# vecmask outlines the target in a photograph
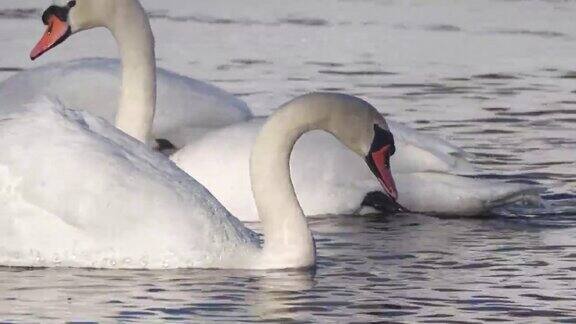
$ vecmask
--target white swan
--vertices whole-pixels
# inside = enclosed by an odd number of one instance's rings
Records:
[[[399,194],[398,202],[411,211],[456,216],[478,216],[496,207],[521,201],[530,201],[537,198],[537,194],[531,186],[478,179],[465,176],[476,173],[466,159],[462,151],[440,140],[419,134],[400,124],[387,121],[396,141],[396,153],[392,159],[394,175]],[[332,138],[321,132],[306,134],[295,147],[292,157],[292,177],[295,189],[306,215],[332,214],[347,214],[359,212],[363,205],[385,209],[393,207],[386,203],[385,196],[372,193],[379,191],[379,184],[351,152],[343,148]],[[248,159],[252,145],[266,119],[257,119],[249,122],[232,125],[212,132],[174,154],[171,158],[181,168],[201,183],[229,210],[243,221],[258,221],[256,206],[251,196]]]
[[[389,157],[394,151],[393,139],[382,116],[369,104],[355,97],[336,94],[311,94],[294,99],[268,119],[255,143],[250,168],[253,192],[263,227],[264,243],[261,249],[258,237],[235,218],[201,185],[162,155],[149,150],[146,146],[121,132],[103,120],[84,112],[68,110],[46,103],[16,110],[0,118],[0,197],[0,265],[9,266],[41,267],[45,266],[115,268],[235,268],[258,269],[311,267],[316,263],[314,242],[290,180],[289,159],[293,145],[304,132],[320,128],[333,134],[352,151],[364,158],[385,189],[393,198],[396,194],[389,167]]]
[[[178,147],[188,144],[184,149],[173,156],[178,165],[201,182],[229,209],[246,221],[257,221],[256,207],[251,195],[248,167],[248,159],[253,142],[264,120],[258,119],[210,132],[204,137],[194,135],[205,130],[201,127],[195,127],[193,121],[199,111],[187,109],[183,102],[193,101],[189,97],[179,98],[176,92],[162,92],[173,89],[172,82],[177,79],[160,72],[160,106],[154,122],[153,136],[168,139]],[[394,161],[401,194],[399,199],[409,210],[455,215],[477,215],[497,206],[522,199],[531,193],[529,188],[518,185],[500,184],[461,177],[461,173],[472,174],[474,169],[466,160],[462,151],[446,142],[428,135],[423,135],[400,124],[390,123],[397,140],[397,154]],[[118,114],[118,126],[142,141],[146,138],[154,108],[154,91],[155,87],[153,39],[146,14],[137,0],[80,0],[75,2],[60,2],[46,11],[43,18],[49,25],[49,30],[31,55],[36,57],[73,32],[100,26],[110,29],[121,47],[123,67],[122,98]],[[377,205],[382,203],[372,195],[366,200],[367,195],[378,188],[378,184],[351,155],[324,135],[306,136],[295,152],[293,175],[297,192],[301,198],[306,215],[356,212],[365,200]],[[20,85],[32,83],[49,84],[50,89],[63,88],[67,104],[73,101],[72,107],[80,107],[110,120],[114,114],[112,105],[101,111],[97,98],[114,98],[114,89],[119,82],[108,82],[109,73],[100,69],[102,60],[70,62],[71,68],[42,68],[41,79],[27,80],[25,73],[0,88],[0,98],[7,93],[27,93]],[[75,69],[82,71],[91,70],[90,92]],[[204,120],[208,128],[218,124]],[[20,107],[15,102],[4,107]],[[54,33],[55,28],[60,28],[60,33]],[[109,65],[119,65],[108,60]],[[320,155],[317,147],[323,148]]]
[[[85,29],[102,26],[109,29],[117,41],[122,61],[100,58],[83,59],[47,65],[19,73],[0,83],[0,110],[9,107],[19,107],[39,97],[46,96],[57,99],[69,108],[80,108],[113,122],[118,108],[131,111],[126,120],[117,119],[117,126],[136,138],[143,140],[149,135],[142,133],[148,128],[146,124],[152,122],[152,109],[156,98],[158,106],[153,123],[152,137],[157,138],[167,138],[173,143],[180,146],[184,144],[197,127],[218,127],[249,119],[252,115],[244,102],[214,86],[155,67],[154,39],[146,13],[137,0],[79,0],[74,7],[68,5],[73,1],[58,1],[44,14],[43,19],[49,26],[48,31],[31,55],[34,59],[62,42],[70,35]],[[155,68],[157,72],[158,92],[155,98],[156,89]]]

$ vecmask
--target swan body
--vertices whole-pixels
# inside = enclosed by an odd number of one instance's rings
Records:
[[[120,48],[122,62],[105,59],[84,59],[49,67],[43,67],[20,74],[5,82],[0,91],[1,110],[19,106],[37,96],[33,90],[29,95],[22,88],[41,89],[41,93],[61,93],[55,97],[68,106],[83,108],[110,121],[114,118],[112,99],[117,98],[116,126],[136,139],[146,142],[151,138],[166,138],[178,147],[197,139],[174,156],[174,160],[188,172],[197,177],[224,202],[225,206],[239,214],[243,220],[256,220],[256,208],[250,197],[250,183],[248,178],[247,163],[250,149],[262,122],[257,120],[215,131],[203,138],[196,135],[214,127],[248,117],[249,113],[240,102],[204,84],[160,70],[156,82],[153,37],[146,14],[137,0],[78,0],[70,7],[71,2],[57,1],[46,13],[59,12],[64,21],[46,14],[43,18],[52,32],[46,34],[31,54],[34,59],[54,46],[52,35],[61,35],[65,38],[69,35],[86,29],[103,26],[109,29],[116,39]],[[461,150],[441,140],[420,134],[400,124],[391,124],[396,136],[399,149],[394,161],[397,166],[396,174],[402,174],[404,179],[417,179],[407,176],[418,173],[423,182],[415,189],[403,190],[402,201],[416,211],[464,214],[475,214],[493,206],[492,202],[514,200],[524,188],[506,186],[507,191],[498,195],[488,189],[470,199],[463,199],[459,191],[471,192],[457,175],[471,172],[472,168]],[[344,213],[357,210],[366,194],[378,187],[376,182],[365,173],[365,169],[357,166],[348,168],[347,151],[332,142],[320,139],[305,141],[299,146],[308,145],[309,149],[296,149],[296,170],[304,170],[294,174],[297,190],[302,197],[307,214]],[[199,87],[207,90],[200,92],[214,94],[208,102],[220,98],[240,108],[216,115],[216,119],[201,118],[205,114],[187,108],[186,104],[198,95],[192,90]],[[430,192],[435,190],[434,181],[427,181],[429,173],[446,174],[444,184],[450,184],[449,178],[460,183],[452,188],[452,193],[429,205],[422,201],[421,197],[430,197]],[[214,148],[224,146],[219,139],[230,139],[230,134],[236,134],[234,140],[240,143],[226,150],[246,159],[235,160],[228,154],[215,153]],[[211,164],[223,159],[233,165],[223,168],[232,172],[223,179],[224,171],[215,172]],[[325,147],[325,161],[316,160],[318,147]],[[465,182],[471,185],[492,187],[483,181]],[[68,28],[69,32],[54,33],[58,27]],[[164,103],[163,108],[155,110],[156,102]],[[30,74],[42,75],[40,79],[28,78]],[[85,82],[91,83],[91,91],[86,91]],[[105,105],[100,102],[105,97],[109,103]],[[155,96],[157,83],[160,93]],[[185,93],[185,100],[177,95]],[[120,93],[114,91],[120,84]],[[193,120],[199,116],[199,125]],[[236,178],[237,185],[230,183]],[[202,110],[217,110],[212,107]],[[325,186],[320,190],[320,183]]]
[[[118,109],[121,82],[121,62],[115,59],[99,58],[88,58],[46,65],[21,72],[0,83],[0,108],[17,107],[30,103],[43,96],[59,101],[66,107],[74,109],[82,109],[113,123]],[[218,88],[205,83],[158,67],[157,72],[157,102],[151,137],[167,139],[178,147],[184,146],[198,129],[220,127],[247,120],[252,116],[250,110],[244,102]]]
[[[255,236],[227,212],[209,192],[162,156],[124,134],[106,122],[87,113],[69,110],[44,101],[21,111],[2,116],[0,123],[0,142],[4,151],[0,158],[0,264],[6,266],[43,267],[140,268],[223,267],[250,267],[247,260],[238,260],[258,248],[259,243]]]
[[[313,239],[293,189],[289,173],[289,156],[294,144],[302,134],[310,130],[323,129],[333,134],[351,150],[367,159],[377,155],[375,173],[395,196],[394,182],[386,182],[388,151],[393,142],[376,142],[378,131],[388,132],[385,121],[372,106],[354,97],[332,94],[312,94],[298,98],[287,104],[268,120],[257,139],[251,159],[251,181],[264,231],[264,243],[262,247],[257,236],[234,217],[201,185],[161,154],[153,151],[103,120],[85,112],[64,109],[59,105],[46,101],[3,115],[0,119],[0,144],[3,148],[0,165],[0,266],[44,267],[147,268],[237,268],[256,269],[309,267],[315,264],[315,249]]]
[[[476,216],[503,205],[512,203],[536,195],[529,186],[475,179],[465,176],[475,174],[474,167],[465,159],[466,153],[438,138],[421,134],[401,124],[388,120],[388,125],[395,138],[396,154],[392,157],[393,173],[399,193],[398,202],[410,211],[458,216]],[[327,134],[320,132],[314,132],[304,135],[294,149],[292,156],[292,179],[305,215],[348,214],[359,212],[368,193],[379,190],[380,185],[355,155]],[[248,158],[255,139],[266,119],[260,118],[249,122],[232,125],[212,132],[174,154],[171,158],[177,165],[205,186],[229,210],[243,221],[258,221],[256,206],[251,195]]]

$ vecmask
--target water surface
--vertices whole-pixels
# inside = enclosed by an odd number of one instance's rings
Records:
[[[349,92],[367,99],[391,118],[444,138],[472,153],[471,160],[484,169],[480,177],[534,185],[543,188],[543,206],[506,208],[477,219],[447,219],[414,214],[355,216],[335,215],[310,220],[317,241],[319,258],[316,272],[280,271],[267,272],[204,270],[144,271],[113,271],[57,269],[0,269],[0,322],[93,321],[264,321],[277,320],[351,322],[379,321],[437,323],[464,322],[545,322],[576,323],[576,130],[575,3],[563,1],[373,1],[369,0],[267,1],[245,0],[241,6],[233,0],[201,1],[180,0],[158,1],[146,0],[157,39],[159,65],[216,84],[244,98],[258,115],[266,115],[286,99],[314,90]],[[113,41],[105,31],[93,31],[73,37],[39,62],[29,63],[26,55],[43,28],[38,17],[42,5],[38,0],[0,1],[0,40],[4,46],[0,62],[0,80],[31,66],[80,57],[116,55]]]

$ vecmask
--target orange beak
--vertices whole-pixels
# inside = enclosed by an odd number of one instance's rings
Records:
[[[372,153],[371,156],[373,162],[375,166],[375,173],[386,193],[395,201],[398,199],[398,193],[396,187],[395,182],[392,175],[390,167],[390,146],[386,145],[381,149]]]
[[[68,23],[59,19],[59,18],[52,14],[48,19],[47,24],[48,26],[44,34],[40,40],[33,49],[30,54],[30,58],[34,60],[46,52],[55,47],[61,43],[65,40],[71,35],[71,31],[70,27]]]

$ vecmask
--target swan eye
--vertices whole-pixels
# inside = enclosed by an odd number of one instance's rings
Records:
[[[68,8],[72,8],[76,6],[76,1],[74,0],[70,1],[69,1],[67,5]]]
[[[374,138],[369,152],[374,152],[379,150],[386,146],[390,146],[390,157],[395,153],[395,147],[394,138],[391,132],[380,127],[379,125],[375,124],[374,127]]]

